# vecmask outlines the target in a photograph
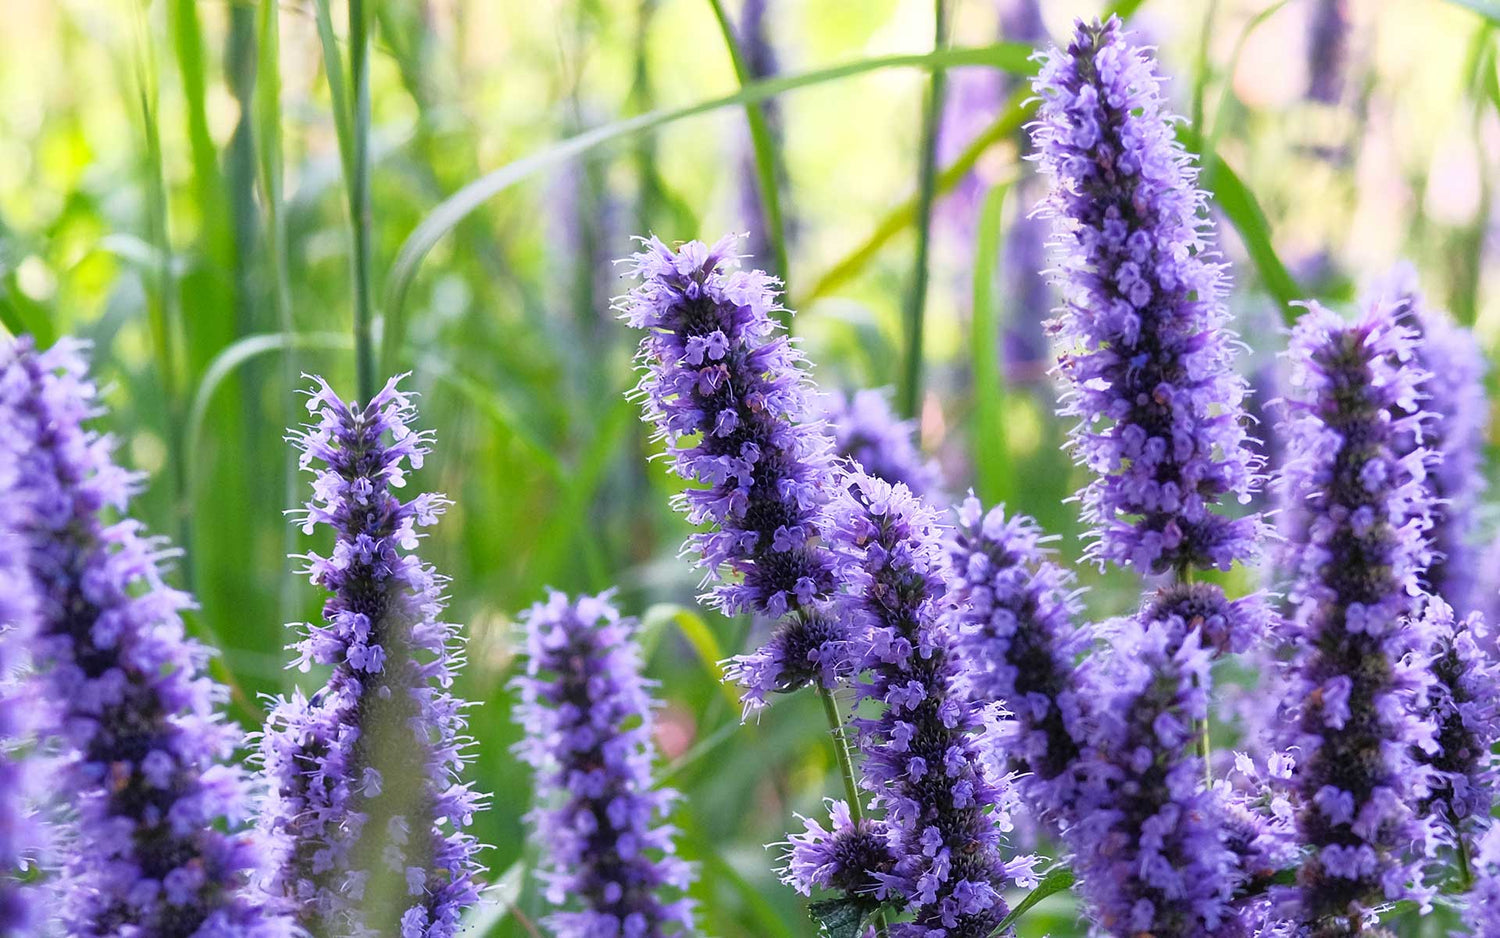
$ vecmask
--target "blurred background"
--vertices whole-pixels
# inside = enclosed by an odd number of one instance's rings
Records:
[[[413,485],[448,493],[456,504],[422,550],[451,580],[451,618],[467,625],[476,778],[494,804],[477,822],[490,867],[533,921],[541,911],[521,819],[530,799],[528,776],[510,753],[514,617],[552,587],[574,592],[618,587],[621,608],[639,617],[665,704],[659,733],[667,783],[683,791],[681,852],[701,864],[702,927],[712,936],[810,936],[802,901],[774,880],[775,843],[838,788],[819,705],[800,694],[745,727],[712,662],[740,650],[747,629],[696,607],[697,575],[675,554],[688,528],[667,506],[673,488],[626,393],[636,337],[612,316],[610,299],[629,287],[613,263],[648,231],[671,242],[746,230],[750,262],[785,274],[795,330],[826,389],[885,387],[912,417],[951,497],[970,489],[1038,517],[1070,561],[1081,552],[1071,494],[1082,481],[1065,454],[1043,323],[1054,300],[1043,278],[1045,223],[1026,219],[1042,191],[1025,156],[1024,46],[1043,45],[1102,4],[1056,0],[947,0],[941,37],[923,0],[370,0],[370,284],[384,369],[407,372],[438,446]],[[308,491],[282,434],[303,418],[300,373],[319,373],[354,396],[348,140],[357,133],[344,0],[8,0],[0,45],[0,318],[8,330],[91,340],[123,461],[151,476],[137,513],[185,548],[176,576],[199,597],[191,628],[218,649],[235,719],[254,729],[270,695],[311,677],[283,671],[290,624],[317,618],[320,600],[288,555],[327,548],[282,518]],[[1500,180],[1499,8],[1474,0],[1149,0],[1115,5],[1159,51],[1187,143],[1205,154],[1251,382],[1272,397],[1287,300],[1306,296],[1348,306],[1363,281],[1409,258],[1434,304],[1446,306],[1490,351],[1500,337],[1495,186]],[[908,59],[788,89],[760,107],[752,134],[740,84],[894,56]],[[922,62],[935,44],[988,48],[995,63],[949,69],[936,119],[924,119],[933,83]],[[1130,611],[1132,583],[1080,570],[1094,616]],[[1059,895],[1025,918],[1023,934],[1074,933],[1069,901]],[[907,325],[919,310],[924,320],[920,383],[911,380]],[[485,924],[496,936],[528,933],[517,917]],[[728,97],[729,102],[677,120],[673,110]]]

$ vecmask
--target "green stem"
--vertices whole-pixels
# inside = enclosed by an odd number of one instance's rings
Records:
[[[356,352],[356,386],[360,401],[366,403],[374,396],[376,383],[374,363],[371,302],[371,256],[370,135],[371,113],[369,83],[369,17],[364,0],[350,0],[348,9],[350,57],[354,109],[352,127],[352,172],[346,181],[353,234],[354,324]]]
[[[832,690],[819,684],[818,692],[831,733],[836,758],[841,774],[851,820],[856,826],[862,822],[863,814],[851,753],[837,701]],[[887,938],[888,927],[883,909],[875,914],[876,931],[879,938]]]
[[[931,76],[924,113],[920,157],[917,211],[917,241],[913,275],[906,313],[906,357],[900,404],[903,414],[908,418],[916,416],[921,398],[924,320],[929,271],[929,258],[932,208],[936,189],[936,145],[944,95],[946,70],[935,67]],[[939,51],[946,45],[947,23],[945,0],[934,0],[934,50]]]
[[[1470,892],[1473,884],[1473,877],[1467,840],[1463,833],[1457,830],[1455,824],[1455,839],[1457,843],[1457,857],[1459,866],[1461,893],[1466,894]]]

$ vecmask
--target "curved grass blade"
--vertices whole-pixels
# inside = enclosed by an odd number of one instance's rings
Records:
[[[498,933],[499,927],[515,908],[522,894],[527,872],[527,861],[523,858],[517,860],[492,883],[482,891],[479,902],[470,908],[464,917],[461,932],[474,938],[483,938]]]
[[[536,152],[479,177],[436,206],[407,237],[394,260],[385,283],[383,309],[385,316],[383,360],[392,361],[390,353],[404,338],[404,302],[423,259],[442,238],[487,201],[521,181],[611,141],[650,131],[659,127],[726,108],[758,103],[792,90],[890,68],[948,68],[962,66],[989,66],[1022,75],[1034,72],[1030,46],[1020,43],[1001,42],[986,46],[948,49],[926,54],[902,54],[865,59],[828,68],[755,82],[730,95],[675,109],[655,111],[600,126]]]
[[[1047,872],[1037,886],[1013,907],[1011,911],[1002,921],[993,935],[1003,934],[1030,909],[1048,897],[1058,892],[1071,887],[1075,881],[1075,875],[1069,868],[1058,866]]]
[[[1004,182],[990,188],[984,197],[977,226],[973,266],[971,360],[975,399],[971,445],[979,492],[986,504],[1010,503],[1012,477],[1004,415],[1006,390],[1001,372],[1000,339],[1001,327],[996,281],[1001,245],[1001,222],[1004,204],[1012,183]]]
[[[765,233],[774,253],[775,273],[785,286],[788,282],[789,268],[785,225],[777,176],[776,146],[763,106],[758,102],[745,105],[757,176],[757,188],[768,229]],[[754,82],[755,77],[750,71],[732,23],[721,0],[709,0],[726,44],[738,82],[742,89]]]

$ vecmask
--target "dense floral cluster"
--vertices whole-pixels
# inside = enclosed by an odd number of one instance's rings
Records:
[[[643,678],[634,621],[621,618],[606,596],[581,597],[574,603],[558,592],[525,615],[526,674],[516,682],[522,696],[517,718],[527,733],[517,751],[536,773],[538,805],[530,817],[545,847],[547,864],[542,872],[549,901],[556,906],[579,905],[582,909],[553,912],[547,923],[559,938],[656,938],[694,933],[690,902],[680,895],[690,885],[690,867],[673,853],[674,828],[664,821],[676,794],[652,787],[653,703]]]
[[[860,622],[863,636],[858,670],[869,674],[869,682],[858,686],[860,698],[883,705],[879,715],[854,719],[856,738],[864,757],[862,784],[875,794],[875,806],[882,811],[895,861],[890,871],[877,876],[885,890],[910,906],[915,921],[894,927],[896,938],[988,938],[1008,911],[1000,891],[1013,879],[1030,877],[1030,857],[1005,863],[1000,854],[1001,836],[1014,797],[1008,780],[990,777],[981,751],[988,731],[982,706],[965,691],[955,639],[940,614],[947,589],[942,576],[942,542],[936,513],[904,488],[856,471],[844,482],[829,509],[840,557],[840,576],[849,586],[840,612]]]
[[[226,762],[241,734],[215,712],[224,692],[205,675],[208,651],[186,637],[180,615],[191,599],[165,583],[161,563],[172,554],[160,540],[147,537],[133,520],[108,521],[124,511],[138,480],[112,463],[112,442],[86,426],[99,410],[79,345],[64,342],[42,353],[22,339],[0,352],[0,428],[17,473],[3,499],[18,504],[26,572],[38,605],[31,657],[39,683],[26,694],[46,701],[35,730],[61,752],[53,790],[67,795],[78,849],[69,851],[64,876],[63,928],[75,936],[151,935],[155,938],[276,938],[293,933],[290,921],[272,912],[253,882],[262,861],[254,843],[240,828],[250,809],[246,778]]]
[[[1255,553],[1262,526],[1257,517],[1233,519],[1220,512],[1225,498],[1247,499],[1259,484],[1259,462],[1245,444],[1244,381],[1232,370],[1233,348],[1220,265],[1207,238],[1208,220],[1189,157],[1175,140],[1152,59],[1127,40],[1117,18],[1102,24],[1079,24],[1069,48],[1049,55],[1034,85],[1042,101],[1033,134],[1041,169],[1054,180],[1044,211],[1055,218],[1055,247],[1064,304],[1053,326],[1062,343],[1060,371],[1069,383],[1061,413],[1078,418],[1073,440],[1076,461],[1098,474],[1081,493],[1085,520],[1094,527],[1090,556],[1102,563],[1132,564],[1144,571],[1228,566]]]
[[[1470,825],[1486,823],[1495,794],[1495,767],[1492,749],[1500,739],[1500,663],[1482,649],[1491,642],[1488,627],[1478,614],[1458,619],[1449,605],[1439,597],[1428,598],[1423,613],[1422,632],[1433,638],[1430,667],[1433,679],[1427,694],[1427,717],[1436,731],[1437,751],[1420,755],[1431,770],[1430,793],[1421,805],[1442,824],[1442,833],[1455,847]]]
[[[1458,609],[1470,609],[1475,588],[1475,556],[1471,543],[1475,503],[1485,484],[1480,469],[1482,443],[1489,415],[1484,388],[1485,362],[1472,333],[1454,323],[1444,312],[1429,308],[1418,286],[1414,269],[1402,264],[1380,284],[1379,297],[1402,309],[1401,322],[1416,332],[1414,359],[1427,376],[1421,385],[1422,409],[1429,415],[1419,443],[1435,454],[1424,484],[1431,496],[1431,524],[1427,536],[1432,553],[1423,576],[1424,587]]]
[[[459,779],[467,759],[463,705],[449,690],[457,664],[455,626],[441,621],[444,581],[412,552],[420,540],[419,527],[435,524],[447,500],[426,492],[402,502],[391,491],[404,485],[407,468],[421,468],[431,435],[410,429],[415,409],[394,378],[363,407],[344,402],[319,378],[307,405],[316,422],[293,434],[303,465],[317,476],[301,525],[307,534],[325,525],[336,537],[330,556],[305,555],[311,581],[328,592],[322,618],[296,646],[299,664],[333,666],[327,685],[310,700],[296,694],[278,701],[261,739],[260,755],[271,786],[262,827],[275,852],[271,886],[295,908],[300,924],[315,934],[399,935],[403,938],[448,938],[458,932],[461,913],[477,899],[475,841],[465,830],[481,798]]]
[[[717,583],[710,594],[712,604],[729,616],[749,610],[781,622],[764,647],[735,661],[730,672],[744,687],[747,708],[762,706],[770,692],[792,690],[816,680],[831,686],[847,664],[848,636],[825,606],[835,588],[832,556],[820,539],[824,525],[822,512],[833,471],[831,444],[811,411],[809,380],[801,354],[777,331],[775,281],[760,271],[741,271],[731,253],[737,239],[727,238],[712,246],[692,241],[673,251],[654,238],[633,259],[633,272],[644,281],[619,304],[629,325],[646,331],[638,357],[644,372],[637,390],[679,477],[706,485],[683,493],[677,502],[693,524],[707,526],[689,540],[710,580],[736,574]]]
[[[1293,393],[1281,429],[1289,450],[1279,480],[1281,501],[1304,512],[1303,538],[1286,546],[1298,574],[1289,596],[1294,608],[1291,636],[1295,653],[1286,704],[1294,718],[1295,734],[1286,742],[1299,753],[1294,785],[1301,796],[1299,836],[1312,852],[1300,870],[1292,899],[1302,921],[1356,927],[1368,911],[1385,899],[1426,899],[1418,868],[1407,852],[1428,839],[1415,807],[1428,792],[1430,773],[1414,755],[1437,753],[1436,729],[1420,708],[1432,679],[1420,656],[1433,646],[1429,619],[1411,616],[1428,552],[1424,535],[1429,523],[1430,497],[1422,485],[1430,453],[1406,444],[1428,418],[1419,408],[1424,373],[1415,363],[1416,332],[1398,321],[1399,309],[1376,302],[1351,325],[1315,304],[1303,315],[1292,336]]]
[[[1086,707],[1077,687],[1076,662],[1090,645],[1090,632],[1072,624],[1079,607],[1070,574],[1048,558],[1041,529],[1032,519],[1020,515],[1008,517],[999,505],[986,512],[972,494],[958,508],[958,526],[947,546],[952,629],[965,662],[972,697],[1004,703],[1014,718],[1003,746],[1020,774],[1017,785],[1029,806],[1053,819],[1072,800],[1074,776],[1071,770],[1080,753]]]
[[[940,476],[937,466],[923,457],[914,440],[916,429],[914,422],[901,420],[896,416],[885,393],[875,389],[860,389],[847,396],[839,392],[827,393],[819,403],[824,417],[828,422],[838,454],[854,460],[869,474],[893,484],[902,483],[917,496],[935,498],[939,494]]]
[[[16,749],[29,744],[37,718],[38,703],[28,699],[24,682],[18,678],[29,657],[34,634],[35,599],[26,568],[26,547],[22,533],[25,523],[24,507],[18,498],[0,497],[0,630],[0,935],[23,935],[39,926],[38,904],[26,889],[20,888],[17,878],[33,857],[42,833],[32,814],[32,803],[38,794],[36,770],[28,761],[17,757]],[[10,446],[0,446],[0,496],[18,491],[18,453]],[[0,434],[9,439],[18,429],[5,425],[12,415],[0,409]]]
[[[1109,622],[1103,637],[1112,652],[1085,670],[1081,687],[1094,705],[1089,734],[1078,768],[1079,790],[1071,806],[1071,823],[1065,833],[1092,914],[1100,927],[1112,934],[1213,935],[1234,917],[1231,901],[1242,880],[1238,860],[1230,845],[1230,822],[1216,794],[1203,786],[1204,766],[1196,750],[1194,723],[1208,716],[1208,673],[1212,655],[1201,626],[1182,634],[1177,623],[1164,622],[1161,610],[1147,609],[1137,616]]]
[[[889,891],[887,884],[895,866],[895,856],[890,830],[882,820],[865,818],[854,821],[848,802],[836,800],[829,802],[830,824],[826,829],[814,818],[804,818],[804,832],[789,836],[781,880],[805,895],[810,895],[813,887],[861,898],[884,897]]]

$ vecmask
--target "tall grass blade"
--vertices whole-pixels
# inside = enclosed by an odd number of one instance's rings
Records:
[[[789,265],[786,241],[786,231],[777,175],[777,159],[775,142],[761,101],[744,105],[754,154],[758,192],[768,229],[765,233],[774,253],[775,275],[781,279],[785,290],[789,280]],[[755,81],[722,0],[709,0],[727,47],[739,85],[743,89]]]
[[[971,430],[971,451],[979,494],[986,504],[1012,503],[1012,478],[1005,424],[1006,392],[1001,367],[1001,328],[996,278],[1002,240],[1001,227],[1004,207],[1011,183],[1007,182],[991,187],[985,196],[978,219],[973,266],[971,360],[974,388],[974,418]]]
[[[361,402],[367,402],[374,396],[377,385],[375,370],[372,311],[371,235],[372,215],[370,184],[370,135],[371,109],[369,85],[370,15],[363,0],[349,0],[348,14],[353,113],[350,126],[353,135],[350,148],[352,159],[351,173],[345,178],[354,246],[352,261],[356,369],[358,394]]]
[[[925,312],[928,283],[932,211],[936,185],[936,149],[944,97],[946,71],[939,68],[932,71],[923,116],[920,148],[916,214],[917,237],[913,271],[905,312],[905,364],[899,402],[902,411],[907,418],[916,417],[921,400]],[[945,0],[934,0],[934,50],[939,51],[946,45],[947,21]]]
[[[924,54],[902,54],[865,59],[833,67],[756,82],[731,95],[667,111],[655,111],[599,126],[487,173],[459,190],[428,213],[404,241],[387,275],[383,296],[384,325],[383,338],[387,350],[403,341],[405,299],[423,259],[441,239],[488,200],[520,182],[604,144],[721,109],[757,103],[786,92],[883,69],[900,68],[946,68],[968,65],[1000,68],[1016,74],[1032,74],[1036,66],[1030,61],[1031,47],[1021,43],[1000,42],[986,46],[950,49]],[[1017,125],[1024,118],[1026,111],[1016,115]]]

